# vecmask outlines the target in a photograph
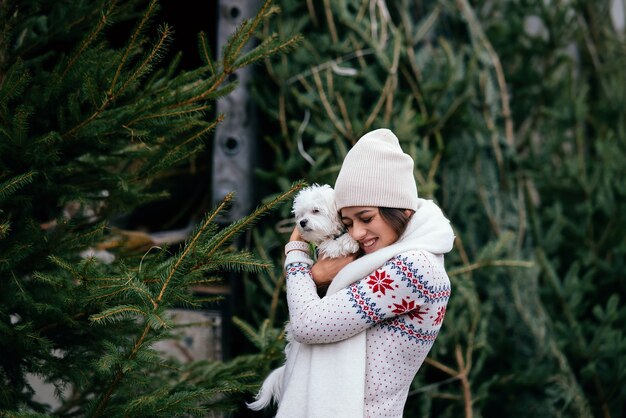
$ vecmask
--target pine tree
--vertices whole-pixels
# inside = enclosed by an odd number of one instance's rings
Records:
[[[255,357],[241,357],[229,363],[201,362],[182,364],[155,351],[153,343],[172,337],[175,326],[167,316],[167,308],[183,305],[193,310],[206,302],[191,291],[191,285],[215,283],[222,271],[258,271],[269,266],[250,252],[234,250],[233,239],[301,187],[298,183],[241,220],[220,229],[214,221],[234,197],[230,195],[200,221],[182,246],[135,251],[112,228],[111,220],[147,202],[167,196],[155,186],[160,175],[185,163],[203,150],[213,128],[227,115],[212,115],[213,102],[235,88],[229,77],[235,70],[290,48],[298,39],[279,40],[271,36],[247,49],[262,23],[278,10],[267,0],[253,19],[245,20],[229,40],[220,59],[214,59],[205,33],[198,36],[199,54],[205,65],[189,71],[178,70],[179,54],[164,62],[174,29],[165,23],[157,27],[152,23],[159,4],[155,1],[19,1],[0,1],[0,384],[0,416],[43,416],[52,412],[57,416],[168,416],[195,415],[231,407],[231,395],[248,388]],[[56,386],[62,405],[54,411],[37,401],[26,376],[35,375]],[[124,24],[134,24],[123,47],[111,45],[109,32],[123,30]],[[107,260],[93,256],[95,250],[111,242]]]

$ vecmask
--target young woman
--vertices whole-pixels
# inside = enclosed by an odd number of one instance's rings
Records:
[[[443,255],[451,250],[454,238],[449,222],[433,202],[418,198],[411,157],[403,152],[395,135],[387,129],[379,129],[363,136],[347,154],[335,184],[336,201],[344,224],[361,249],[359,255],[340,259],[323,259],[313,263],[296,229],[286,246],[287,295],[290,319],[287,329],[289,343],[286,351],[287,363],[268,377],[252,408],[259,409],[267,405],[272,396],[279,402],[277,417],[401,417],[411,383],[438,335],[450,294],[450,283],[444,268]],[[318,297],[317,286],[329,285],[327,293],[323,298]]]

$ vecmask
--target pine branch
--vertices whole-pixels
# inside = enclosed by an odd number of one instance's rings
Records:
[[[116,0],[111,0],[106,10],[102,12],[100,20],[90,33],[86,37],[73,55],[68,61],[67,65],[59,78],[59,83],[63,80],[75,64],[76,62],[87,49],[95,40],[105,27],[116,6]]]
[[[152,69],[152,67],[162,55],[166,46],[172,35],[172,29],[166,24],[159,28],[159,36],[157,41],[149,53],[143,61],[117,90],[114,91],[110,90],[107,94],[111,103],[113,101],[118,97],[124,92],[125,92],[129,85],[135,82]]]
[[[320,77],[317,72],[313,72],[312,74],[317,88],[317,92],[319,96],[327,115],[333,123],[335,127],[344,137],[349,137],[345,127],[341,122],[333,110],[331,105],[327,97]]]
[[[201,31],[198,35],[198,48],[200,52],[200,56],[203,61],[210,69],[212,77],[216,75],[216,67],[212,57],[212,52],[205,32]]]
[[[143,317],[145,317],[148,315],[145,311],[138,307],[134,306],[127,305],[125,306],[117,306],[106,310],[98,314],[91,315],[90,320],[97,323],[101,323],[106,321],[111,322],[115,322],[120,320],[129,318],[131,314],[138,314]]]
[[[531,261],[513,260],[486,260],[470,264],[466,266],[452,269],[447,273],[450,277],[463,274],[486,267],[508,267],[531,268],[536,267],[535,263]]]
[[[11,229],[11,223],[7,220],[0,220],[0,240],[6,237]],[[0,209],[0,214],[2,214],[2,212]]]
[[[157,4],[157,0],[151,0],[151,1],[143,15],[142,19],[137,25],[130,38],[126,48],[121,58],[114,75],[107,93],[107,97],[112,97],[114,93],[118,78],[119,78],[125,65],[130,53],[135,47],[135,45],[146,26],[155,9]]]
[[[257,14],[252,20],[244,20],[231,36],[230,41],[224,49],[223,67],[225,73],[231,73],[234,69],[232,64],[238,56],[239,57],[243,48],[252,37],[258,26],[267,16],[267,12],[273,0],[266,0]]]
[[[230,204],[234,197],[234,193],[227,194],[217,208],[213,210],[211,214],[209,215],[198,229],[190,241],[187,243],[183,252],[176,260],[176,262],[170,270],[168,276],[162,286],[158,296],[155,302],[160,303],[162,300],[166,290],[172,278],[177,271],[179,267],[186,258],[195,248],[196,244],[202,235],[214,221],[217,216]],[[206,257],[210,259],[210,254]]]
[[[184,148],[191,143],[204,136],[216,128],[217,125],[223,121],[225,116],[223,114],[219,114],[210,124],[203,129],[196,133],[190,137],[184,140],[171,149],[170,152],[175,152],[180,149]]]
[[[194,271],[211,271],[216,270],[239,271],[257,272],[268,268],[273,265],[269,262],[262,261],[253,257],[252,253],[240,251],[242,252],[231,252],[219,254],[214,254],[212,258],[201,261],[189,270]]]
[[[483,46],[487,52],[492,62],[497,78],[500,91],[502,111],[502,115],[505,121],[505,135],[509,149],[513,151],[515,146],[514,129],[510,106],[510,100],[504,72],[499,56],[494,49],[491,43],[485,34],[476,16],[472,7],[467,0],[458,0],[457,4],[463,16],[466,18],[470,32]]]
[[[22,188],[29,184],[31,184],[38,173],[35,171],[29,171],[29,172],[13,177],[6,181],[0,183],[0,201],[6,200],[12,195]]]
[[[305,182],[301,181],[296,183],[288,190],[279,195],[266,204],[260,206],[248,216],[240,220],[233,223],[216,235],[208,244],[209,251],[206,256],[209,260],[215,252],[245,228],[249,226],[257,220],[260,216],[264,214],[286,199],[292,196],[304,186]]]
[[[238,68],[246,67],[255,63],[267,57],[267,55],[274,55],[280,53],[285,53],[291,51],[298,44],[302,41],[303,37],[299,35],[296,35],[286,41],[279,41],[277,36],[269,37],[251,51],[243,55],[235,60],[233,67]]]
[[[128,122],[125,126],[129,127],[141,121],[153,119],[167,119],[177,117],[190,116],[194,114],[203,112],[211,109],[211,105],[206,104],[199,106],[172,112],[166,112],[154,114],[150,114],[138,117]]]
[[[79,131],[92,122],[106,110],[128,87],[131,83],[135,82],[148,71],[162,52],[167,40],[171,38],[171,29],[166,24],[161,32],[158,40],[148,55],[121,87],[114,91],[117,80],[117,74],[114,76],[104,101],[96,111],[92,113],[89,117],[61,135],[65,138],[72,137]],[[153,0],[145,13],[142,21],[137,27],[128,45],[126,52],[130,51],[144,26],[147,22],[158,0]],[[125,63],[126,56],[123,56],[118,68],[120,73]]]
[[[8,70],[6,73],[0,75],[0,109],[2,112],[1,116],[4,118],[4,114],[9,100],[14,99],[24,92],[29,81],[31,79],[30,72],[26,69],[22,60],[18,59]]]

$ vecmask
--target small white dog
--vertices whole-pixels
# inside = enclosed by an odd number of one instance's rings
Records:
[[[315,184],[301,190],[294,199],[292,212],[295,216],[296,224],[302,237],[305,241],[316,244],[321,255],[331,258],[335,258],[355,253],[359,250],[359,245],[347,232],[345,227],[341,221],[335,202],[335,191],[328,185],[319,185]]]

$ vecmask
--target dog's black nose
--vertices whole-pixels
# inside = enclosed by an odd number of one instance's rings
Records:
[[[301,227],[303,227],[303,228],[307,225],[308,221],[307,219],[304,219],[299,222]]]

